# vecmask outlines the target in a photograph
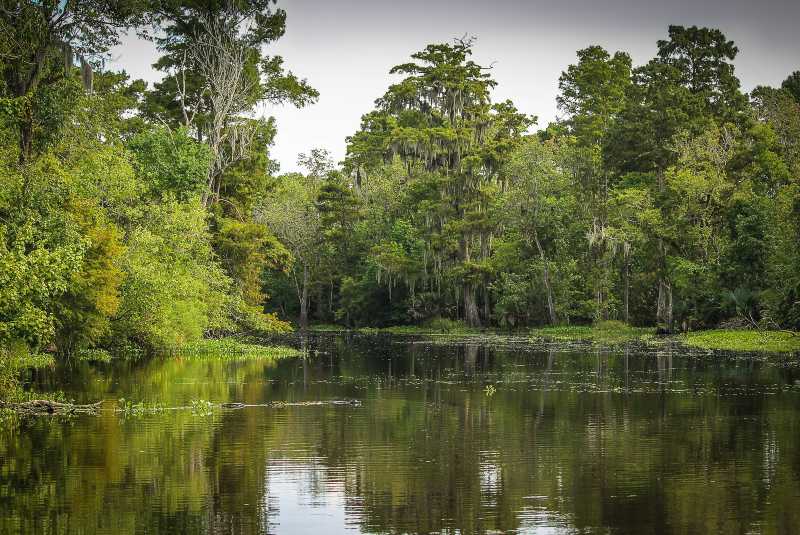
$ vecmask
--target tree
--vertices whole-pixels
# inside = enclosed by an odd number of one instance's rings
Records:
[[[658,41],[658,56],[646,65],[633,71],[633,83],[629,89],[626,105],[611,130],[604,146],[604,161],[611,170],[620,174],[629,174],[632,180],[648,184],[656,206],[666,212],[671,202],[665,181],[666,169],[676,163],[678,152],[674,150],[674,141],[679,134],[686,133],[691,137],[730,122],[741,123],[745,121],[746,100],[740,91],[732,62],[739,50],[718,30],[694,27],[670,26],[668,40]],[[657,295],[656,318],[660,331],[672,331],[673,304],[672,285],[668,272],[669,244],[664,235],[654,235],[655,248],[651,268],[657,275]]]
[[[321,241],[320,230],[320,214],[316,205],[317,192],[319,185],[315,179],[298,174],[291,174],[280,177],[276,186],[256,212],[256,219],[266,225],[289,251],[293,258],[291,273],[300,307],[299,323],[302,329],[308,326],[309,289],[312,283],[311,277]]]
[[[5,38],[5,52],[0,59],[6,100],[3,105],[13,117],[18,130],[19,158],[21,162],[29,160],[36,150],[40,150],[36,140],[48,119],[46,102],[67,90],[63,82],[71,78],[76,58],[79,62],[84,88],[92,90],[93,64],[97,65],[104,54],[118,42],[119,31],[144,22],[146,3],[140,0],[127,0],[108,2],[89,0],[75,2],[23,0],[4,4],[0,12],[0,32]]]
[[[147,114],[171,125],[182,125],[191,130],[197,139],[210,147],[212,156],[208,171],[204,204],[219,202],[224,172],[251,156],[251,151],[264,146],[255,142],[260,132],[270,127],[267,121],[252,118],[255,108],[261,103],[280,103],[288,101],[297,106],[303,106],[314,101],[319,94],[305,82],[283,68],[283,59],[279,56],[264,56],[260,50],[281,37],[285,30],[285,11],[272,9],[275,0],[261,0],[254,2],[179,2],[164,0],[155,3],[156,19],[165,27],[165,35],[156,40],[164,54],[154,66],[168,75],[149,95],[145,109]]]
[[[781,84],[781,88],[789,92],[793,97],[796,101],[800,103],[800,71],[795,71],[785,79]]]
[[[739,52],[733,41],[729,41],[719,29],[677,26],[671,25],[668,30],[669,40],[658,40],[658,58],[660,62],[676,67],[681,74],[681,85],[687,87],[692,94],[700,96],[707,106],[707,111],[720,121],[737,123],[742,119],[746,106],[746,97],[740,92],[740,83],[734,72],[733,61]]]
[[[593,46],[577,51],[579,62],[575,65],[571,65],[559,77],[559,94],[556,99],[559,109],[566,114],[565,122],[571,134],[575,136],[583,146],[591,146],[601,142],[614,119],[623,108],[630,80],[631,62],[630,56],[623,52],[615,52],[613,56],[600,46]]]
[[[147,193],[157,200],[169,195],[180,201],[186,201],[201,195],[204,190],[208,167],[213,156],[207,146],[197,142],[189,136],[187,130],[182,128],[173,131],[163,127],[154,127],[139,133],[128,141],[127,146],[133,155],[134,168],[139,179],[144,183]]]
[[[112,324],[114,331],[120,338],[132,340],[145,348],[168,348],[199,340],[206,333],[230,331],[234,329],[232,309],[236,306],[236,296],[231,293],[231,280],[216,261],[206,223],[206,213],[197,202],[183,204],[170,200],[160,204],[151,204],[143,208],[140,221],[129,234],[126,241],[126,252],[121,263],[125,273],[125,279],[121,288],[121,304]]]
[[[388,91],[376,103],[380,114],[364,116],[362,132],[353,136],[349,153],[352,162],[367,163],[375,152],[375,144],[388,157],[397,156],[406,163],[409,175],[431,181],[431,192],[436,195],[427,202],[432,211],[425,218],[430,222],[429,249],[436,271],[447,265],[451,276],[460,281],[458,291],[463,301],[464,320],[471,326],[481,325],[476,291],[487,282],[484,261],[488,259],[491,225],[486,218],[488,202],[503,161],[533,120],[519,113],[510,102],[490,104],[490,90],[497,84],[483,68],[468,58],[472,53],[472,40],[461,40],[451,44],[432,44],[411,56],[414,61],[396,66],[389,72],[406,76],[402,81],[389,87]],[[386,125],[380,130],[372,134],[373,125]],[[484,299],[484,317],[488,308],[487,292]]]
[[[569,164],[576,182],[581,184],[579,191],[586,209],[586,234],[590,251],[594,299],[595,317],[607,320],[609,309],[610,283],[614,242],[609,239],[608,202],[612,177],[608,171],[602,168],[601,147],[612,124],[624,107],[631,80],[631,59],[626,53],[616,52],[612,58],[602,47],[592,46],[578,52],[579,64],[570,66],[559,78],[560,93],[557,97],[558,106],[566,115],[564,122],[568,133],[574,137]]]
[[[508,222],[513,228],[519,229],[520,236],[530,245],[534,245],[540,265],[543,286],[545,291],[549,323],[554,325],[558,323],[559,317],[553,289],[551,264],[558,237],[564,233],[565,216],[577,207],[570,195],[571,190],[568,178],[559,164],[558,149],[555,142],[549,141],[543,143],[533,137],[514,152],[504,168],[504,174],[511,184],[506,194],[506,202]]]

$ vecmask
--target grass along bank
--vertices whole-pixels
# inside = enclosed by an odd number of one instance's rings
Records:
[[[612,345],[635,341],[651,341],[661,339],[655,335],[655,327],[634,327],[619,321],[605,321],[590,325],[572,325],[540,327],[524,331],[511,332],[469,328],[462,323],[450,320],[435,320],[426,324],[416,326],[407,325],[377,328],[366,328],[348,329],[342,326],[329,324],[312,326],[310,330],[314,332],[339,332],[350,331],[368,334],[385,333],[403,335],[466,337],[472,338],[473,335],[512,336],[525,335],[536,338],[563,341],[589,341],[599,344]],[[663,339],[672,340],[690,347],[712,350],[785,353],[800,352],[800,333],[784,331],[770,331],[715,329],[679,334]]]
[[[751,352],[770,352],[781,353],[800,352],[800,333],[783,331],[732,330],[726,329],[714,329],[716,330],[696,331],[683,334],[678,337],[679,341],[691,347],[712,350],[721,350]]]

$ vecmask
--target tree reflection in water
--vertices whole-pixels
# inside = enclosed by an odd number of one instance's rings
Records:
[[[0,431],[0,533],[232,533],[441,532],[534,531],[547,526],[555,532],[741,532],[786,533],[800,531],[800,392],[798,370],[752,359],[693,357],[668,347],[589,348],[462,343],[440,344],[409,338],[349,336],[311,336],[308,357],[276,362],[161,359],[59,368],[30,378],[39,390],[61,389],[77,401],[120,398],[177,406],[195,399],[251,403],[357,398],[362,406],[251,407],[237,410],[216,409],[207,417],[180,410],[125,419],[111,412],[68,420],[38,419],[7,424]],[[488,383],[497,386],[495,395],[485,395]]]

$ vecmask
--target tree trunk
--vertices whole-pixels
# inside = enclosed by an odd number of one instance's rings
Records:
[[[543,266],[543,283],[546,290],[546,294],[549,318],[552,325],[556,325],[558,321],[554,301],[551,285],[550,283],[549,268],[544,252],[538,237],[538,233],[534,230],[534,238]]]
[[[483,319],[485,324],[490,325],[491,312],[490,293],[488,286],[488,284],[484,283],[483,288]]]
[[[478,307],[476,301],[475,289],[472,283],[467,282],[463,284],[464,300],[464,316],[466,324],[471,327],[480,327],[481,324]]]
[[[321,322],[325,315],[324,310],[323,288],[320,286],[318,291],[314,293],[316,297],[315,310],[315,319]]]
[[[630,283],[629,279],[630,275],[629,257],[626,253],[625,258],[625,264],[624,275],[625,279],[624,284],[624,311],[625,323],[627,324],[630,322],[629,317],[629,289]]]
[[[308,270],[307,266],[303,266],[303,277],[300,298],[300,313],[299,322],[301,330],[305,330],[308,325]]]
[[[26,117],[19,126],[19,163],[22,164],[30,160],[33,150],[33,136],[32,119]]]
[[[667,255],[666,250],[666,246],[663,240],[660,240],[660,247],[662,267],[658,282],[658,290],[657,313],[656,321],[657,323],[657,333],[662,334],[670,334],[672,331],[672,291],[671,284],[666,275],[666,261]]]
[[[662,276],[659,280],[657,310],[657,332],[660,334],[670,334],[672,331],[672,291],[670,282],[666,278]]]
[[[464,315],[464,320],[469,327],[481,327],[479,311],[476,300],[476,290],[472,282],[463,281]],[[460,242],[460,258],[463,263],[469,263],[471,258],[468,238],[462,235]]]

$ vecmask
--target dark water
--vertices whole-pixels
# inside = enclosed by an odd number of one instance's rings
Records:
[[[579,345],[528,346],[503,342],[437,344],[404,338],[321,336],[310,340],[311,357],[274,362],[173,359],[76,365],[36,373],[29,378],[37,390],[60,390],[77,401],[127,399],[178,407],[199,399],[220,403],[357,399],[363,404],[215,409],[209,414],[186,410],[122,417],[108,408],[98,416],[6,422],[0,430],[0,533],[118,534],[135,533],[544,533],[776,533],[800,534],[800,368],[796,363],[746,357],[694,355],[670,346],[599,350]]]

